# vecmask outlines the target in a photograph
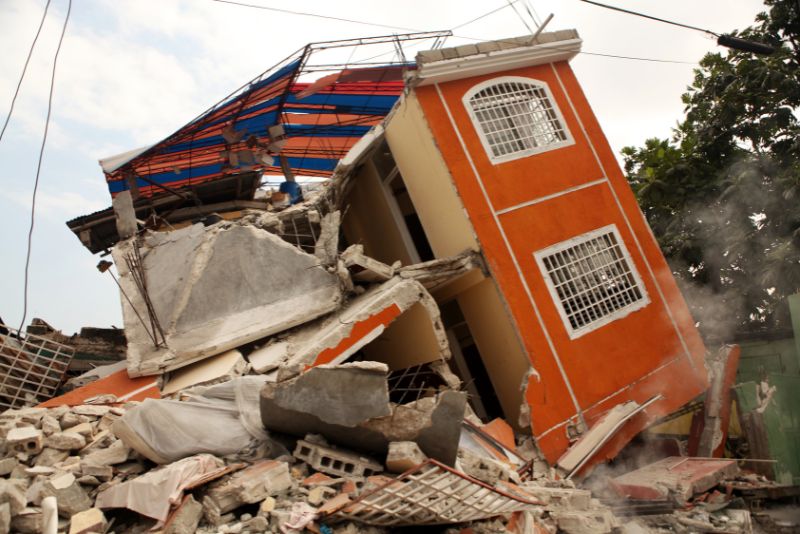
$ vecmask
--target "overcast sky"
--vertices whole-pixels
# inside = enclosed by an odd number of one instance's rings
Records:
[[[96,160],[160,140],[239,86],[309,42],[393,33],[387,28],[258,10],[207,0],[75,0],[58,66],[51,124],[41,175],[31,259],[28,318],[40,317],[69,334],[83,326],[122,326],[118,291],[110,278],[94,269],[100,258],[89,253],[63,223],[68,220],[109,206],[110,198]],[[677,63],[639,61],[581,54],[571,63],[615,152],[627,145],[640,145],[647,137],[668,136],[682,113],[680,97],[692,79],[692,66],[708,51],[718,50],[714,40],[703,34],[599,8],[576,0],[527,0],[537,18],[555,14],[547,30],[576,28],[584,40],[584,52],[669,60]],[[68,0],[53,0],[10,124],[0,144],[0,317],[15,327],[22,318],[24,265],[31,196],[44,121],[52,60]],[[505,4],[508,0],[414,0],[397,1],[244,0],[249,3],[420,30],[447,30]],[[0,0],[0,121],[4,120],[30,45],[45,6],[45,0]],[[607,0],[613,4],[720,32],[747,27],[764,5],[756,0]],[[522,0],[516,1],[520,16],[510,7],[455,31],[447,46],[529,33],[520,17],[533,26]]]

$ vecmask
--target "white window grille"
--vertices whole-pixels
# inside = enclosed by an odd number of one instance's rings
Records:
[[[570,335],[573,339],[647,305],[649,301],[645,288],[616,227],[611,225],[577,237],[535,253],[535,257]]]
[[[542,82],[524,78],[504,77],[479,84],[463,98],[491,160],[495,162],[502,162],[572,144],[572,139],[547,85]]]

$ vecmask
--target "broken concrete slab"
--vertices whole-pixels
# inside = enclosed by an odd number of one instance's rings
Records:
[[[82,459],[81,466],[86,465],[107,466],[120,464],[126,462],[130,453],[130,448],[126,446],[122,440],[116,440],[109,446],[105,448],[99,448],[91,452]]]
[[[248,225],[223,222],[207,227],[200,224],[166,233],[148,232],[140,242],[132,239],[116,244],[113,253],[122,288],[133,304],[122,298],[126,335],[128,339],[128,370],[131,376],[155,374],[174,369],[306,322],[336,309],[342,299],[338,278],[324,269],[319,260],[267,231]],[[163,336],[143,324],[137,316],[148,317],[148,309],[152,309]],[[134,278],[146,272],[146,295],[142,294]]]
[[[86,492],[77,481],[75,476],[71,473],[67,473],[50,478],[45,484],[42,491],[43,497],[52,496],[57,499],[58,516],[68,518],[92,507],[92,501],[89,497]]]
[[[92,508],[78,513],[72,516],[70,520],[70,525],[69,534],[78,534],[101,533],[105,532],[108,526],[108,522],[100,509],[96,508]]]
[[[210,485],[203,500],[204,514],[208,521],[215,525],[219,524],[223,515],[245,504],[250,504],[260,502],[271,496],[277,495],[290,489],[294,484],[286,463],[272,460],[263,460]]]
[[[714,353],[708,355],[706,359],[709,377],[709,387],[706,394],[702,412],[697,412],[695,418],[699,420],[692,422],[693,431],[690,433],[688,447],[690,456],[709,457],[723,457],[731,415],[731,401],[732,389],[736,382],[738,365],[741,352],[739,345],[725,345]]]
[[[664,500],[672,496],[685,501],[689,500],[692,496],[712,488],[724,479],[735,476],[738,472],[737,460],[682,457],[669,457],[616,477],[610,480],[610,484],[620,496],[641,500]]]
[[[203,515],[203,506],[191,495],[187,495],[175,511],[170,517],[163,529],[163,534],[194,534]]]
[[[557,461],[557,465],[566,474],[567,478],[580,471],[601,449],[626,423],[660,398],[660,396],[656,396],[641,404],[633,401],[628,401],[615,406],[604,415],[567,450]]]
[[[10,508],[10,512],[12,517],[20,513],[26,506],[27,500],[25,496],[24,486],[9,480],[0,480],[0,504],[7,503]]]
[[[340,257],[345,266],[350,272],[353,279],[360,282],[375,283],[381,283],[387,281],[393,277],[395,272],[394,267],[387,265],[364,254],[364,249],[363,245],[357,244],[349,247],[343,252]]]
[[[293,424],[293,420],[299,413],[314,417],[329,424],[352,427],[369,419],[391,414],[387,380],[388,366],[374,362],[357,362],[335,366],[325,365],[312,368],[293,379],[275,383],[266,382],[261,391],[261,406],[262,420],[266,428],[281,428]],[[280,420],[286,416],[290,420]]]
[[[68,432],[61,432],[52,434],[45,439],[46,446],[57,450],[78,450],[83,448],[86,444],[86,438],[79,433],[70,431]]]
[[[396,278],[370,289],[353,299],[343,308],[336,313],[286,333],[280,340],[286,350],[285,363],[311,366],[342,363],[378,338],[397,320],[407,312],[413,313],[418,305],[430,324],[430,331],[417,331],[416,350],[407,357],[418,359],[407,365],[432,361],[448,360],[450,356],[449,345],[437,304],[423,286],[413,280],[402,280]]]
[[[322,434],[335,443],[358,450],[385,454],[391,441],[415,441],[427,456],[451,465],[455,460],[460,432],[460,427],[466,405],[465,393],[444,390],[435,397],[426,397],[405,405],[390,406],[388,402],[388,385],[383,365],[380,373],[363,370],[364,362],[359,363],[310,369],[298,377],[285,382],[266,383],[261,395],[261,420],[265,428],[290,435]],[[358,382],[360,389],[346,389]],[[359,395],[353,399],[352,391],[360,391]]]

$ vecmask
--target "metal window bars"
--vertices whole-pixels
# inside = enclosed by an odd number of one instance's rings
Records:
[[[538,148],[559,144],[567,140],[565,128],[557,116],[553,105],[543,87],[530,83],[514,81],[497,83],[480,91],[470,98],[470,105],[494,157],[501,157]]]
[[[452,524],[485,519],[512,512],[533,510],[543,504],[522,491],[517,494],[495,488],[433,460],[427,461],[371,491],[367,491],[355,500],[333,510],[330,515],[338,519],[345,519],[378,526],[402,526]]]
[[[543,257],[542,261],[551,280],[567,318],[573,329],[579,329],[642,300],[644,296],[613,231],[600,235],[591,237],[582,242]]]
[[[64,379],[75,352],[74,348],[47,338],[30,334],[23,337],[18,335],[18,331],[6,326],[0,334],[0,409],[14,409],[38,404],[53,397]]]

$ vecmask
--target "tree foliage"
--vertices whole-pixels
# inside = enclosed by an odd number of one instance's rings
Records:
[[[706,55],[695,70],[694,81],[682,98],[685,105],[685,118],[676,128],[672,139],[648,139],[643,147],[623,149],[626,173],[646,216],[684,290],[688,302],[706,335],[729,337],[732,332],[786,325],[785,297],[800,290],[800,67],[800,0],[764,0],[768,10],[757,15],[754,25],[734,35],[774,46],[778,50],[768,57],[730,50]]]

